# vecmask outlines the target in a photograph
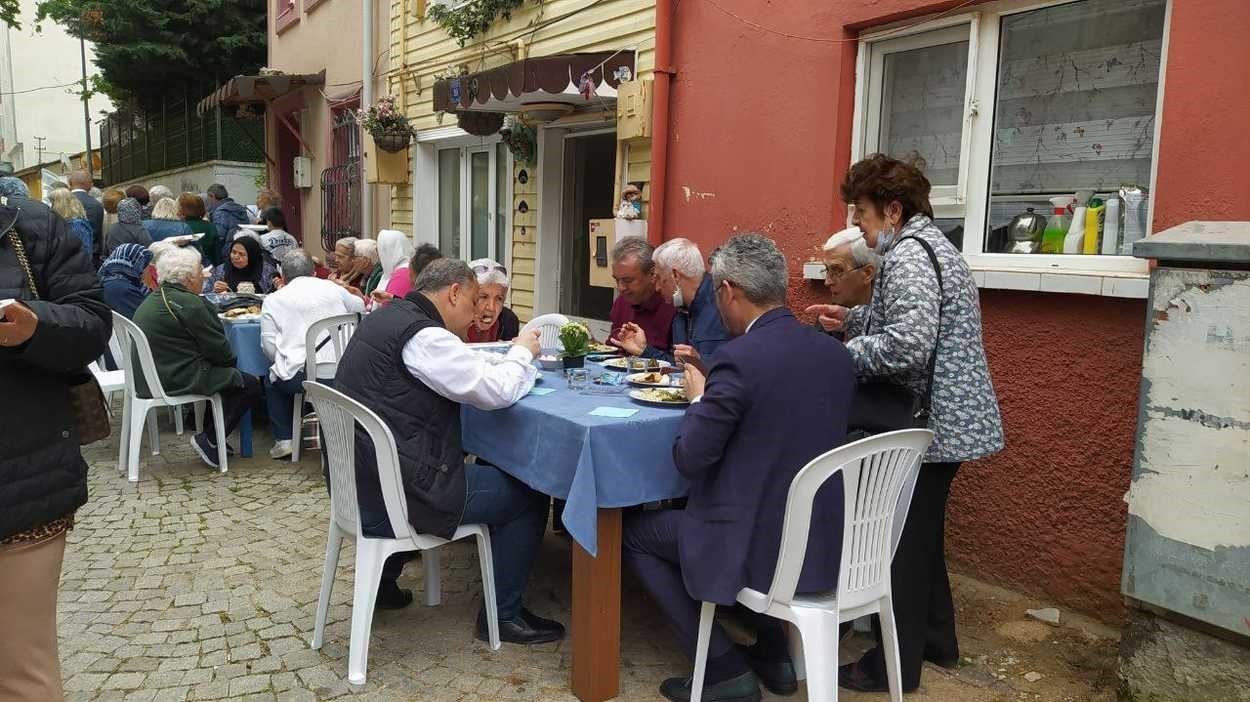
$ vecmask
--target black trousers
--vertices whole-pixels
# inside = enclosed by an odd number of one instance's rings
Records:
[[[891,567],[893,604],[899,642],[903,691],[911,691],[919,687],[923,661],[956,661],[959,655],[954,618],[954,608],[944,554],[945,511],[952,483],[961,463],[924,463],[920,469],[907,518]],[[874,630],[878,645],[863,655],[859,663],[861,671],[884,683],[886,676],[879,621],[874,616]]]
[[[225,389],[220,392],[223,403],[223,416],[225,427],[224,432],[227,436],[234,431],[244,414],[252,408],[263,396],[263,384],[258,377],[245,373],[240,372],[241,381],[234,387]],[[216,438],[213,414],[210,407],[206,407],[204,422],[204,433],[212,444],[216,446]]]

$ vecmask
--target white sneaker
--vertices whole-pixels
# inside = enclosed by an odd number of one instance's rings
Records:
[[[275,442],[274,446],[269,450],[269,456],[273,459],[280,459],[289,458],[292,454],[292,440],[280,440]]]

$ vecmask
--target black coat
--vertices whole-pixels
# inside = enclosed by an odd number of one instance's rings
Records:
[[[70,379],[84,374],[86,365],[104,352],[111,332],[111,315],[92,265],[78,238],[68,232],[65,221],[40,202],[10,198],[7,206],[0,206],[0,231],[17,216],[16,228],[29,257],[40,299],[34,302],[8,236],[0,236],[0,299],[16,298],[30,307],[40,319],[34,336],[19,348],[0,347],[0,539],[71,514],[87,500],[86,469],[71,417],[68,391]]]

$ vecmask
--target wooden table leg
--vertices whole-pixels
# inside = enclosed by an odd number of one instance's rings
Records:
[[[573,693],[583,702],[603,702],[619,695],[622,518],[621,509],[599,509],[597,520],[598,556],[593,557],[574,542],[572,552],[572,663],[571,684]]]

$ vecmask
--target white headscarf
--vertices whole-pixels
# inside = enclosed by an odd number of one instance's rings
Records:
[[[382,268],[382,275],[377,286],[377,290],[385,290],[394,272],[400,265],[408,262],[412,255],[412,245],[410,239],[400,231],[391,229],[384,229],[379,232],[377,239],[378,260]]]

